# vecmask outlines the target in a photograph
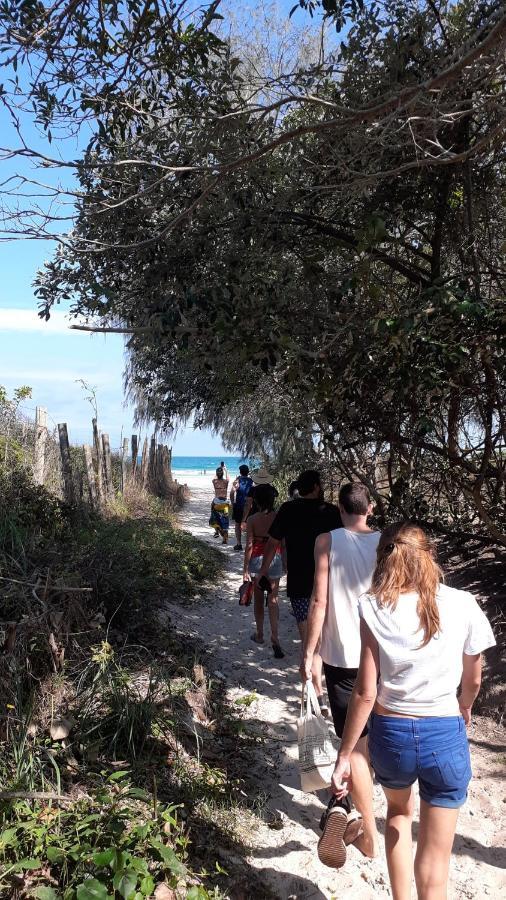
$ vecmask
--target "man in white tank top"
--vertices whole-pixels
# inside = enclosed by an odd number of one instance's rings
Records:
[[[320,654],[322,658],[331,710],[337,735],[342,737],[348,704],[357,674],[361,649],[358,598],[369,589],[376,562],[376,550],[381,534],[368,528],[367,519],[372,511],[371,497],[366,487],[360,483],[347,483],[340,489],[339,506],[343,527],[319,536],[315,545],[315,577],[307,626],[307,635],[301,672],[304,682],[310,675],[313,656],[316,652],[321,635]],[[352,756],[353,800],[363,819],[363,833],[353,842],[365,856],[375,857],[378,841],[372,801],[372,783],[367,750],[367,726]],[[333,815],[341,814],[337,805],[332,808]],[[320,842],[325,841],[325,833]]]

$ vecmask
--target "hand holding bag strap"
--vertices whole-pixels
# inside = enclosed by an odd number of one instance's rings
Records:
[[[306,717],[313,715],[322,719],[323,719],[320,709],[315,689],[311,678],[306,681],[302,688],[300,714],[302,718],[304,714],[304,697],[306,701],[305,712]]]
[[[319,718],[323,720],[324,718],[321,713],[320,707],[318,702],[318,698],[312,680],[308,680],[307,684],[308,694],[308,706],[310,711],[312,706],[312,714]]]

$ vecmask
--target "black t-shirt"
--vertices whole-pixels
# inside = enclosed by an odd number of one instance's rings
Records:
[[[284,503],[280,508],[269,530],[269,535],[277,540],[284,539],[286,544],[288,573],[287,580],[287,595],[292,598],[307,598],[312,594],[315,567],[314,558],[314,548],[316,539],[319,535],[343,526],[338,507],[318,499],[299,498]]]

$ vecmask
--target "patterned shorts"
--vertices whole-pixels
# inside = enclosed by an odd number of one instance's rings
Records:
[[[308,616],[310,602],[310,598],[289,598],[291,603],[294,615],[297,622],[303,622],[307,620]]]

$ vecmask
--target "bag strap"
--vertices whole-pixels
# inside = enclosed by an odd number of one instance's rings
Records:
[[[304,699],[305,701],[305,713],[307,718],[312,715],[318,717],[323,718],[320,709],[315,689],[311,678],[306,681],[307,682],[303,685],[301,697],[301,713],[300,711],[301,718],[304,714]]]

